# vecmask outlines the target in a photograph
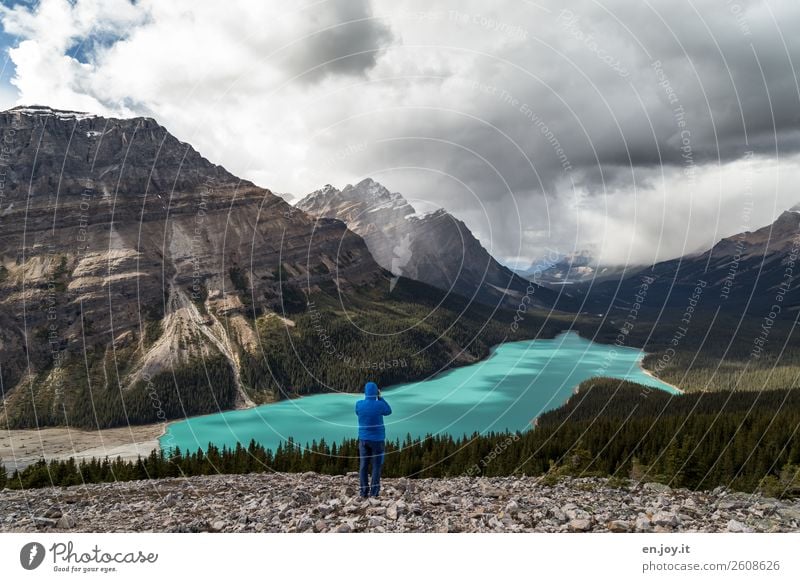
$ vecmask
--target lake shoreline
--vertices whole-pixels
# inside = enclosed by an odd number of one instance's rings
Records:
[[[43,458],[47,460],[73,457],[77,460],[108,457],[112,458],[121,457],[126,460],[134,460],[139,456],[147,456],[154,450],[163,450],[162,441],[173,425],[184,422],[231,412],[245,411],[282,402],[282,401],[237,407],[232,409],[163,422],[89,431],[64,427],[47,427],[40,429],[19,429],[7,430],[0,434],[0,456],[10,473],[16,468],[23,468]],[[485,358],[476,361],[473,365],[485,362],[494,356],[501,347],[535,340],[520,340],[509,342],[504,342],[491,346]],[[644,367],[644,354],[637,364],[642,373],[672,388],[683,395],[683,390],[657,377]],[[344,391],[304,395],[290,400],[295,401],[304,400],[309,396],[317,396],[337,394],[358,397],[361,393]],[[552,341],[570,334],[591,342],[590,338],[583,338],[576,330],[566,330],[551,338],[540,338]],[[423,381],[428,381],[464,367],[454,366],[443,370]],[[383,389],[388,396],[394,389],[415,382],[405,382],[388,386]],[[535,428],[535,422],[541,414],[537,414],[530,421],[530,426]],[[582,381],[572,388],[572,395],[577,392]],[[19,454],[23,448],[25,453]]]
[[[120,457],[126,460],[136,460],[138,456],[147,457],[153,450],[160,451],[160,438],[167,433],[168,423],[162,422],[143,425],[134,425],[96,430],[87,430],[65,427],[45,427],[38,429],[10,429],[0,432],[0,457],[9,475],[16,469],[23,469],[43,458],[48,461],[73,458],[77,461],[108,457],[112,459]]]
[[[682,395],[686,393],[686,391],[678,387],[673,384],[668,382],[663,379],[658,377],[652,372],[645,367],[642,361],[641,366],[643,373],[650,377],[663,383],[671,387],[675,390]]]
[[[505,342],[491,347],[487,356],[471,365],[448,368],[422,381],[406,382],[387,386],[384,393],[400,416],[396,414],[388,420],[387,431],[409,434],[416,438],[439,433],[459,435],[485,431],[528,430],[540,414],[562,406],[581,384],[598,375],[598,366],[605,365],[605,376],[624,379],[672,394],[681,393],[679,389],[647,373],[642,364],[646,354],[639,348],[631,347],[620,352],[611,346],[583,337],[575,330],[568,330],[550,338]],[[192,451],[203,443],[213,442],[219,446],[233,446],[238,442],[245,443],[252,439],[273,450],[291,436],[296,443],[310,443],[324,438],[326,442],[337,442],[351,437],[355,430],[351,401],[361,397],[358,392],[332,392],[259,406],[259,411],[237,410],[173,421],[167,427],[174,446]],[[342,394],[351,395],[353,399],[341,399]],[[162,438],[162,448],[168,448]]]

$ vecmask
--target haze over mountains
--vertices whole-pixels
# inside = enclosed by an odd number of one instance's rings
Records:
[[[584,294],[586,307],[594,311],[625,310],[631,307],[644,277],[648,279],[647,298],[642,304],[643,309],[685,309],[693,295],[699,294],[703,309],[711,311],[717,309],[734,314],[746,313],[758,317],[765,317],[774,312],[772,319],[796,318],[800,303],[800,263],[800,205],[782,212],[772,224],[724,238],[707,251],[678,258],[626,273],[624,277],[584,285],[575,291]]]
[[[561,254],[551,251],[544,257],[533,262],[528,268],[514,270],[518,275],[541,285],[555,289],[559,289],[566,285],[570,286],[588,282],[597,282],[618,276],[625,271],[632,272],[638,270],[641,266],[600,265],[590,250],[583,250],[565,254]]]

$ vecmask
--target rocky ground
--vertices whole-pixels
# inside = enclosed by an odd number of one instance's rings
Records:
[[[306,473],[292,474],[221,475],[56,488],[0,492],[0,531],[171,532],[654,532],[780,532],[800,530],[800,501],[780,501],[717,489],[706,493],[681,490],[654,483],[619,487],[602,478],[565,479],[552,486],[541,484],[537,478],[512,478],[386,479],[380,499],[361,500],[357,495],[357,475],[331,476]]]

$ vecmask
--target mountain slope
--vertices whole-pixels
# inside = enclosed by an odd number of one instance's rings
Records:
[[[403,276],[427,283],[444,291],[455,293],[488,306],[516,310],[526,295],[533,305],[548,309],[555,304],[558,294],[550,290],[528,282],[497,262],[481,245],[464,223],[442,209],[421,215],[398,193],[389,192],[385,187],[368,178],[355,185],[348,185],[341,191],[329,185],[308,195],[297,203],[297,207],[314,216],[341,219],[352,230],[362,236],[376,261],[397,276]]]
[[[587,304],[598,310],[625,310],[631,308],[644,277],[649,281],[646,300],[642,305],[644,310],[686,309],[693,295],[697,295],[703,310],[717,310],[737,315],[743,312],[756,317],[765,317],[774,311],[778,319],[795,318],[800,307],[800,283],[797,261],[800,250],[800,207],[782,213],[773,223],[751,232],[745,232],[723,239],[706,252],[662,262],[638,271],[621,280],[603,282],[588,289]]]
[[[23,107],[0,113],[0,129],[7,149],[2,160],[5,177],[0,194],[0,385],[3,395],[0,423],[13,427],[60,425],[89,427],[151,422],[263,402],[295,394],[325,390],[358,390],[368,376],[382,382],[417,378],[437,370],[475,360],[508,335],[508,323],[444,297],[429,287],[393,278],[374,261],[363,241],[337,220],[315,220],[269,191],[239,179],[209,161],[150,118],[113,119],[40,107]],[[360,362],[396,361],[406,356],[409,365],[367,369]],[[531,338],[541,322],[532,315],[518,333]],[[391,283],[398,284],[391,301],[386,300]]]

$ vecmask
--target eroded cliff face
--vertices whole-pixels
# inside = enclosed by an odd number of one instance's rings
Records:
[[[336,220],[316,221],[269,191],[237,178],[209,161],[150,118],[115,119],[30,107],[0,112],[0,179],[0,371],[5,399],[2,420],[12,426],[47,424],[105,425],[147,421],[244,405],[277,397],[275,393],[254,393],[240,382],[239,361],[241,354],[258,352],[257,322],[277,318],[290,326],[293,312],[305,310],[305,293],[323,289],[333,292],[387,283],[388,277],[372,258],[362,240]],[[209,382],[179,387],[178,405],[159,403],[165,373],[178,376],[186,366],[205,367]],[[197,390],[203,395],[179,392]]]

